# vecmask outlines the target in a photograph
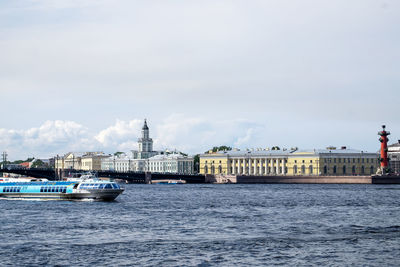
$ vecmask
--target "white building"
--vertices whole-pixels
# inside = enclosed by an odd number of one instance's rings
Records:
[[[193,174],[194,170],[194,161],[193,157],[189,157],[180,153],[176,153],[170,154],[166,154],[153,156],[147,160],[146,169],[148,172],[166,173]]]
[[[113,155],[103,159],[101,163],[101,169],[104,170],[123,172],[133,171],[134,170],[133,165],[133,159],[123,152],[122,154]]]
[[[137,172],[146,171],[164,173],[180,173],[189,174],[193,173],[193,158],[177,152],[173,153],[166,151],[153,151],[153,141],[150,137],[149,130],[145,119],[142,129],[142,134],[138,141],[139,150],[132,150],[132,156],[129,156],[125,153],[112,156],[103,159],[101,166],[102,170],[106,170],[122,172],[134,171]]]
[[[145,118],[144,123],[144,124],[142,128],[142,134],[141,138],[138,139],[138,145],[139,149],[138,151],[132,150],[132,155],[134,159],[147,159],[153,156],[160,154],[161,153],[157,151],[153,151],[153,142],[152,138],[150,138],[149,130],[146,119]]]
[[[397,174],[399,174],[400,172],[400,140],[396,143],[388,146],[389,167],[391,170],[393,172]]]

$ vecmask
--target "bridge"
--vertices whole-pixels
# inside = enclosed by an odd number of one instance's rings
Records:
[[[171,179],[178,180],[180,179],[192,184],[197,183],[205,183],[205,175],[195,174],[191,175],[187,174],[158,173],[142,172],[127,172],[105,171],[95,171],[98,177],[105,177],[109,178],[125,180],[129,183],[136,183],[140,184],[149,183],[153,180],[162,180]],[[74,174],[88,172],[83,170],[67,169],[62,170],[60,169],[57,170],[48,168],[38,168],[22,169],[6,168],[4,169],[0,169],[0,173],[12,173],[37,178],[45,178],[49,180],[59,180],[58,176],[59,177],[67,177]]]

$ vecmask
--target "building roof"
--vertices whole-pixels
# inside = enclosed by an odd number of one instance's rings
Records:
[[[212,153],[200,155],[203,157],[221,157],[226,156],[233,157],[256,156],[254,157],[260,156],[264,157],[268,156],[272,157],[277,156],[317,156],[321,154],[326,155],[326,154],[331,155],[344,155],[357,154],[374,155],[378,153],[364,151],[353,149],[348,149],[322,149],[288,150],[247,150],[239,151],[241,150],[235,151],[220,151]]]
[[[192,159],[191,157],[185,156],[179,153],[174,153],[172,154],[162,154],[156,155],[152,157],[149,158],[149,160],[155,160],[153,161],[159,160],[163,160],[180,159]]]

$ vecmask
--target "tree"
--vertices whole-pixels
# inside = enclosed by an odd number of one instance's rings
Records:
[[[31,167],[32,168],[45,168],[49,167],[48,164],[43,162],[42,160],[38,159],[35,161],[34,161]]]
[[[214,152],[223,151],[228,151],[232,150],[232,148],[228,146],[223,145],[218,147],[216,146],[211,149],[213,153]]]
[[[200,161],[200,156],[201,155],[197,154],[193,157],[194,159],[194,171],[195,173],[199,173],[200,169],[199,171]]]

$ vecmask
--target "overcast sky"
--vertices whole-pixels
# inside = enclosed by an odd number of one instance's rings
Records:
[[[399,113],[400,85],[400,0],[273,0],[219,1],[163,0],[154,1],[114,0],[1,0],[0,5],[0,93],[2,108],[0,120],[0,150],[8,152],[10,160],[29,157],[47,157],[72,151],[98,151],[111,152],[137,149],[136,141],[145,117],[147,117],[155,149],[177,149],[191,154],[203,152],[212,146],[225,145],[242,148],[281,146],[279,147],[320,148],[343,145],[361,150],[376,151],[379,147],[377,132],[384,123],[392,133],[391,142],[400,139],[400,118]]]

